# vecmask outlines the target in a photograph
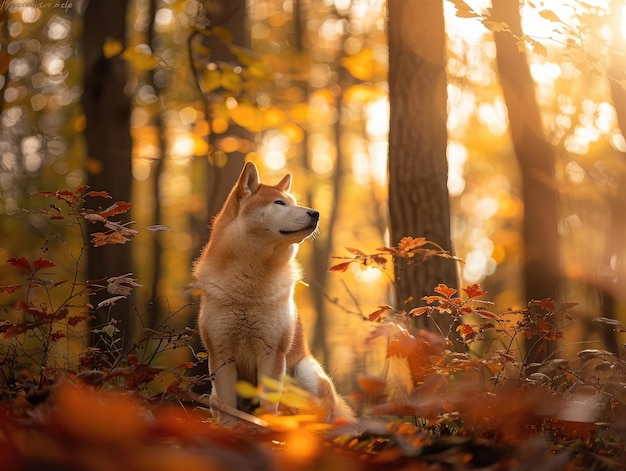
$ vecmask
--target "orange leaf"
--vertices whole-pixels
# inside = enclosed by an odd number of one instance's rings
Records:
[[[412,309],[409,313],[409,315],[417,317],[422,315],[431,310],[431,308],[429,307],[419,307],[421,308],[416,308]]]
[[[444,284],[440,284],[433,290],[436,292],[443,295],[444,296],[449,299],[449,298],[457,292],[457,290],[453,288],[451,288]]]
[[[481,308],[474,310],[474,313],[483,318],[495,320],[499,319],[497,315],[491,312]]]
[[[133,204],[124,201],[120,201],[115,203],[101,212],[100,210],[97,214],[104,218],[108,218],[115,215],[126,213],[129,209],[133,207]]]
[[[375,376],[367,375],[359,375],[357,379],[360,389],[366,394],[370,396],[377,396],[384,392],[386,385],[386,379]]]
[[[387,311],[392,309],[392,307],[387,305],[383,306],[379,306],[379,309],[371,313],[368,317],[370,321],[376,321],[380,319],[382,315],[383,314]]]
[[[469,285],[465,288],[463,290],[468,297],[468,298],[472,298],[480,296],[486,293],[486,291],[482,290],[480,286],[477,284],[472,284],[474,285]]]
[[[348,269],[349,265],[353,262],[345,262],[333,266],[329,268],[329,271],[345,272]]]

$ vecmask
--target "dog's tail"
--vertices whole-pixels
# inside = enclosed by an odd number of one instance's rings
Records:
[[[303,389],[308,391],[320,399],[329,412],[329,420],[341,419],[352,423],[356,421],[356,415],[344,398],[337,393],[332,381],[318,362],[311,355],[307,355],[294,366],[293,375]]]

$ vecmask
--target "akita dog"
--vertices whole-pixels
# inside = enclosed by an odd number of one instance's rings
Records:
[[[298,205],[290,192],[292,177],[288,173],[274,187],[260,183],[257,167],[248,161],[244,167],[224,206],[213,221],[210,238],[195,265],[195,275],[201,288],[201,298],[198,324],[201,337],[209,356],[209,368],[212,375],[212,390],[210,402],[213,415],[226,422],[234,419],[227,413],[237,407],[235,384],[239,379],[258,385],[264,376],[281,382],[286,373],[296,379],[300,386],[318,398],[328,412],[326,419],[344,418],[350,421],[354,420],[354,414],[343,398],[337,394],[332,381],[309,351],[294,301],[294,288],[300,277],[299,269],[294,259],[300,243],[317,231],[319,216],[318,211]]]

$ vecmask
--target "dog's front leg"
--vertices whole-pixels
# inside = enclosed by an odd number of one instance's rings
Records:
[[[259,385],[263,384],[262,379],[267,378],[273,379],[282,385],[283,378],[286,373],[286,357],[285,352],[277,352],[273,355],[270,355],[260,358],[257,367],[257,381]],[[278,403],[274,402],[262,401],[261,405],[269,412],[274,413],[278,412]]]
[[[214,417],[218,417],[221,422],[226,422],[237,421],[224,412],[224,405],[232,408],[236,408],[237,402],[235,387],[237,380],[237,368],[235,362],[225,362],[215,359],[211,359],[210,363],[210,367],[212,382],[212,390],[210,399],[211,405],[211,412]]]

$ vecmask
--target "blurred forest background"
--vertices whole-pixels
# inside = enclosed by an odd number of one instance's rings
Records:
[[[208,236],[208,225],[237,177],[244,159],[254,161],[269,184],[291,171],[299,201],[322,212],[320,236],[303,244],[299,253],[307,285],[297,287],[298,302],[314,351],[340,379],[356,371],[383,374],[385,351],[367,343],[371,325],[362,319],[382,305],[392,304],[402,310],[405,296],[394,299],[388,277],[378,269],[353,264],[345,274],[327,271],[350,246],[368,252],[397,243],[401,236],[425,237],[451,250],[466,263],[424,261],[424,267],[444,262],[458,270],[458,287],[479,282],[499,313],[522,306],[527,299],[548,297],[578,303],[558,355],[594,347],[622,353],[622,344],[607,324],[590,322],[596,315],[625,321],[624,296],[626,114],[623,1],[411,0],[278,0],[77,0],[62,2],[0,2],[0,262],[12,257],[38,258],[54,245],[54,231],[44,216],[20,210],[41,207],[36,191],[74,190],[83,184],[134,204],[131,218],[141,227],[167,224],[169,232],[142,233],[134,243],[90,250],[83,272],[86,279],[132,273],[143,286],[114,309],[124,331],[154,326],[171,313],[177,326],[193,325],[197,309],[190,268]],[[434,273],[414,295],[416,302],[443,280]],[[452,246],[429,226],[449,221]],[[11,268],[0,263],[1,284],[11,284]],[[408,196],[402,211],[388,201]],[[402,69],[416,58],[417,69]],[[41,247],[42,234],[52,246]],[[422,233],[399,233],[405,227]],[[409,223],[393,229],[392,221]],[[16,303],[5,295],[3,305]]]

